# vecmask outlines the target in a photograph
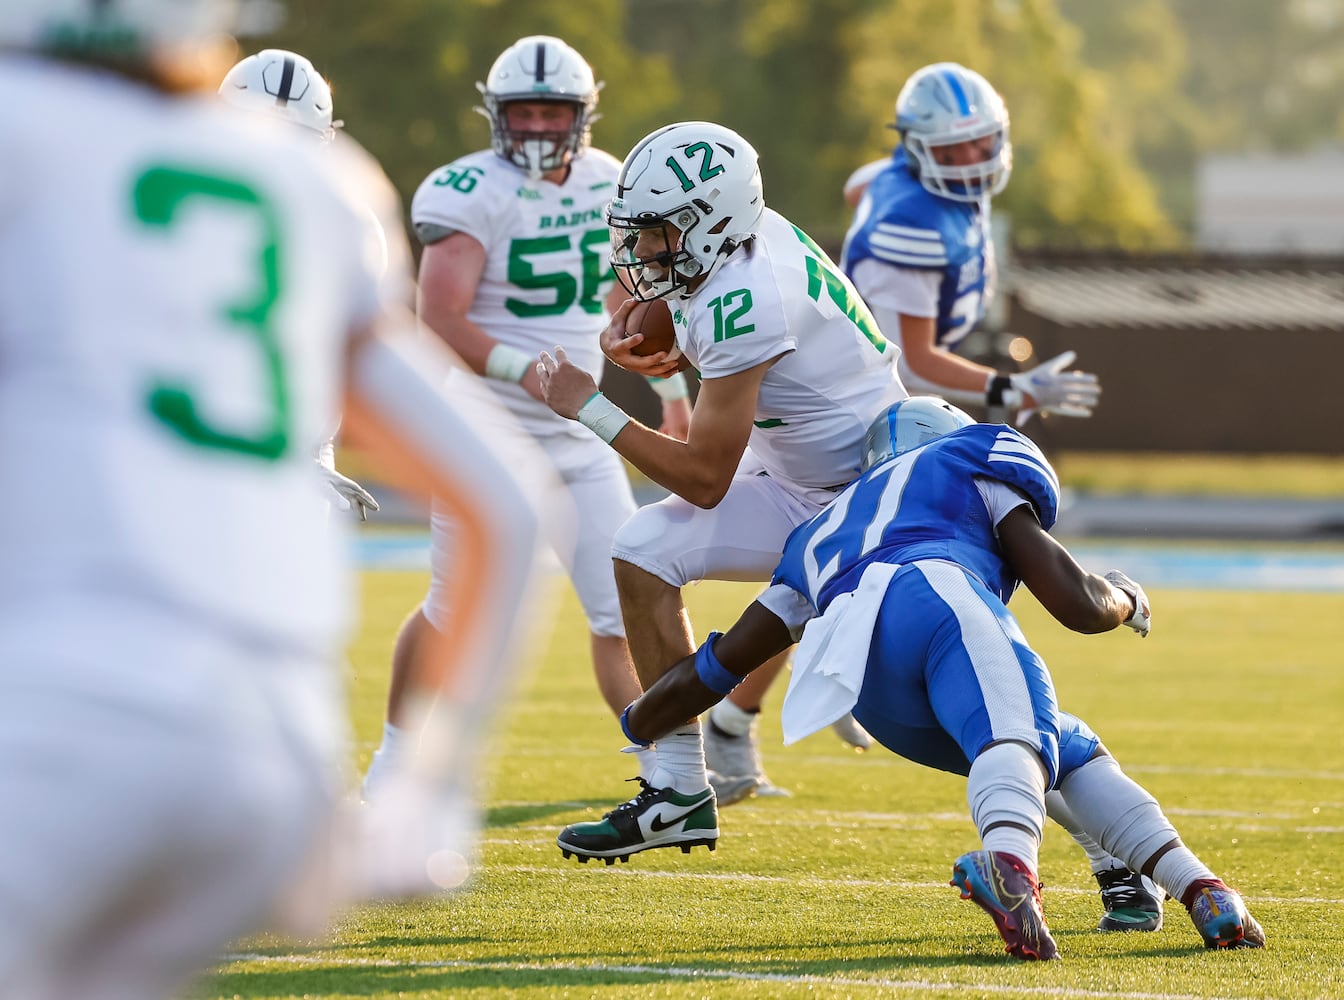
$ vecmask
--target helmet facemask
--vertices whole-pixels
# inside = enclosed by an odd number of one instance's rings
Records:
[[[612,245],[610,261],[620,283],[632,297],[640,301],[649,301],[676,293],[683,297],[688,294],[690,283],[704,272],[702,264],[687,248],[689,232],[701,221],[694,209],[687,206],[675,212],[672,219],[656,215],[622,216],[623,203],[616,199],[607,208],[607,223],[610,229]]]
[[[600,117],[595,111],[602,84],[595,81],[591,68],[578,52],[554,36],[536,35],[521,39],[496,58],[484,83],[476,83],[484,105],[475,109],[490,120],[493,152],[517,166],[535,180],[581,156],[589,145],[591,126]],[[574,109],[573,120],[568,130],[515,130],[509,124],[508,106],[515,102],[561,103]]]
[[[570,107],[574,110],[573,122],[568,129],[550,131],[512,128],[509,123],[508,109],[510,104],[537,100],[530,97],[503,102],[484,92],[485,109],[481,109],[491,121],[493,151],[526,172],[534,180],[549,172],[563,167],[585,150],[590,142],[591,121],[595,118],[582,102],[569,100],[552,102]]]
[[[1012,151],[1008,136],[1007,122],[992,132],[939,141],[911,134],[903,136],[902,144],[921,184],[933,193],[958,201],[974,202],[999,194],[1006,186],[1012,169]],[[987,137],[993,138],[983,161],[963,165],[939,163],[937,151],[942,147]]]

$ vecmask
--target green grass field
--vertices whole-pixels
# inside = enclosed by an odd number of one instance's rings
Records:
[[[1270,939],[1265,951],[1205,952],[1179,903],[1167,902],[1165,929],[1149,935],[1103,935],[1093,930],[1101,908],[1081,853],[1054,827],[1042,850],[1045,907],[1065,961],[1046,965],[1009,960],[989,919],[947,885],[952,859],[977,845],[959,778],[919,769],[882,750],[856,756],[826,730],[788,749],[780,744],[777,695],[763,722],[768,772],[795,796],[746,802],[721,811],[718,851],[653,851],[614,867],[563,861],[553,839],[563,824],[598,815],[635,791],[618,729],[595,694],[578,605],[566,590],[543,654],[530,665],[499,727],[480,871],[467,891],[431,902],[366,908],[344,915],[327,941],[249,940],[191,995],[200,998],[810,997],[1336,998],[1344,996],[1344,609],[1339,596],[1154,590],[1155,629],[1146,642],[1127,632],[1087,638],[1064,632],[1024,593],[1013,602],[1025,629],[1054,671],[1062,705],[1089,720],[1133,776],[1157,796],[1191,848],[1246,896]],[[356,763],[362,769],[380,732],[386,665],[397,623],[422,594],[426,578],[419,573],[367,573],[364,625],[351,651]],[[756,592],[750,585],[703,584],[686,592],[698,633],[729,624]]]

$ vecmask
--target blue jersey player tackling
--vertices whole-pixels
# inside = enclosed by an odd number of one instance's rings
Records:
[[[1147,635],[1149,605],[1142,588],[1118,571],[1099,576],[1084,570],[1050,534],[1058,502],[1058,481],[1047,460],[1029,439],[1005,425],[978,424],[942,400],[918,397],[895,404],[869,434],[869,470],[823,511],[792,532],[770,587],[726,634],[716,634],[654,684],[621,718],[627,737],[646,745],[723,696],[760,663],[802,635],[783,715],[786,742],[803,737],[850,711],[880,743],[915,763],[968,776],[968,803],[983,845],[955,860],[952,884],[991,915],[1011,954],[1024,959],[1051,959],[1059,954],[1041,909],[1036,857],[1047,812],[1066,815],[1073,828],[1183,902],[1208,947],[1262,947],[1265,936],[1241,898],[1186,848],[1154,798],[1128,777],[1085,722],[1058,709],[1050,673],[1029,644],[1005,604],[1021,581],[1062,624],[1087,634],[1126,626]],[[717,835],[713,804],[647,785],[641,794],[595,823],[570,825],[557,840],[565,854],[614,860],[651,847],[713,845]]]
[[[894,124],[902,139],[891,158],[859,168],[846,184],[846,198],[857,209],[842,254],[842,267],[872,311],[884,335],[899,342],[901,379],[913,393],[932,392],[959,403],[1020,409],[1022,416],[1036,410],[1068,416],[1089,417],[1101,392],[1095,375],[1065,370],[1075,357],[1069,351],[1025,373],[1001,373],[953,353],[982,317],[995,292],[996,270],[990,227],[991,201],[1007,184],[1013,166],[1008,113],[1002,98],[981,75],[956,63],[938,63],[919,69],[908,79],[897,98]]]

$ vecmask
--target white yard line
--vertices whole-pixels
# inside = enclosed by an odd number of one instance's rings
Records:
[[[495,871],[534,875],[561,875],[583,868],[593,871],[602,871],[614,877],[661,879],[693,879],[729,883],[767,883],[824,888],[876,888],[936,890],[940,895],[948,891],[949,883],[894,879],[832,878],[791,875],[767,875],[739,872],[672,871],[639,869],[626,864],[608,866],[599,861],[582,866],[573,860],[560,860],[557,848],[557,864],[553,866],[527,865],[485,865],[479,870],[484,873]],[[1243,894],[1243,898],[1253,903],[1344,906],[1344,898],[1286,897]],[[1047,883],[1042,887],[1045,894],[1096,896],[1097,889],[1054,885]]]
[[[966,992],[1007,996],[1040,996],[1097,1000],[1243,1000],[1235,997],[1162,993],[1092,990],[1054,986],[1019,986],[990,983],[965,983],[916,979],[862,978],[843,976],[794,975],[708,968],[568,962],[523,962],[462,960],[417,961],[370,960],[297,954],[279,955],[241,953],[224,956],[227,962],[265,962],[299,965],[404,969],[453,969],[532,972],[577,972],[652,976],[658,979],[681,978],[694,981],[715,980],[776,983],[805,986],[833,986],[867,988],[875,990],[902,990],[942,995]]]

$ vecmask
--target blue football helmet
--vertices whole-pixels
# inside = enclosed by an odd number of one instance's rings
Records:
[[[871,424],[865,438],[863,468],[864,472],[887,459],[901,455],[943,435],[975,423],[971,417],[959,408],[938,397],[932,396],[915,396],[894,403]]]
[[[1012,169],[1012,149],[1009,137],[1009,116],[1002,98],[981,75],[957,63],[945,62],[922,67],[907,80],[896,100],[896,121],[890,126],[898,131],[912,171],[930,193],[959,201],[974,202],[1001,192],[1007,183]],[[990,138],[982,161],[961,166],[939,163],[935,148]]]

